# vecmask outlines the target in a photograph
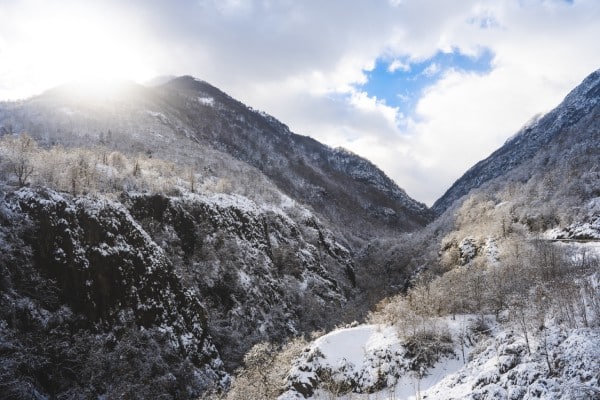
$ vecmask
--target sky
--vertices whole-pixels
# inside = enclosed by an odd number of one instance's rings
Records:
[[[9,100],[29,97],[59,84],[77,79],[126,78],[142,83],[158,75],[193,75],[214,85],[248,105],[277,117],[298,134],[311,136],[332,147],[341,146],[373,161],[413,197],[431,206],[470,166],[489,155],[530,119],[557,106],[565,95],[600,65],[600,0],[231,0],[0,0],[0,99]]]

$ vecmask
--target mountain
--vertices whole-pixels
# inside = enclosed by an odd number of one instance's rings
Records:
[[[387,228],[401,231],[414,230],[430,221],[430,214],[425,206],[413,200],[378,168],[368,161],[343,149],[332,149],[309,137],[294,134],[283,124],[266,114],[252,110],[205,82],[189,77],[182,77],[173,80],[163,86],[160,95],[170,104],[185,101],[178,108],[180,119],[195,128],[193,135],[198,140],[205,141],[262,171],[291,197],[311,206],[335,223],[369,232],[373,229]],[[200,99],[195,102],[188,99]]]
[[[436,215],[440,215],[456,201],[474,189],[493,179],[506,174],[518,167],[529,162],[535,157],[542,153],[549,153],[551,146],[558,142],[570,142],[563,144],[563,148],[576,141],[592,144],[590,149],[597,148],[597,125],[598,105],[600,101],[600,69],[590,75],[564,99],[560,105],[550,112],[522,128],[517,134],[507,141],[504,145],[489,156],[472,167],[447,190],[444,195],[435,202],[432,209]]]
[[[65,85],[23,102],[0,103],[0,392],[7,398],[228,398],[333,398],[340,396],[459,398],[593,398],[600,390],[597,362],[600,319],[599,279],[600,275],[600,146],[600,71],[594,72],[554,110],[526,126],[495,153],[469,170],[436,204],[434,221],[431,210],[410,198],[370,162],[341,149],[331,149],[307,137],[296,135],[274,118],[251,109],[207,83],[185,76],[150,88],[124,82],[114,86]]]
[[[188,141],[196,142],[191,148],[203,147],[203,153],[209,148],[257,168],[271,180],[281,191],[297,201],[310,206],[334,225],[363,239],[382,231],[393,233],[418,229],[431,220],[431,214],[426,206],[412,199],[388,177],[372,163],[343,149],[332,149],[309,137],[294,134],[283,124],[267,114],[249,108],[206,82],[187,76],[173,79],[162,85],[150,87],[138,86],[132,83],[123,83],[116,88],[87,88],[72,84],[55,88],[38,97],[17,104],[13,103],[0,106],[0,126],[5,130],[24,131],[48,143],[68,143],[76,135],[82,141],[106,142],[109,136],[121,140],[126,136],[135,143],[117,147],[129,151],[155,153],[165,159],[176,159],[181,151],[177,145],[189,147]],[[195,163],[206,154],[189,154],[182,162]],[[165,152],[165,142],[171,145]]]

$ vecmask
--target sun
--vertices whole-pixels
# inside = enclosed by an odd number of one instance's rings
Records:
[[[53,63],[54,71],[48,71],[58,75],[62,73],[76,79],[107,79],[114,78],[140,80],[149,78],[150,72],[140,52],[142,46],[129,38],[127,32],[120,31],[114,24],[104,24],[105,20],[101,18],[93,20],[87,19],[70,19],[61,27],[57,27],[54,33],[55,37],[49,47],[57,53]]]
[[[14,45],[13,59],[17,60],[21,74],[26,73],[31,80],[44,89],[67,82],[76,81],[97,82],[101,83],[110,80],[128,80],[143,82],[158,74],[152,69],[151,55],[156,52],[152,51],[151,44],[140,27],[131,16],[106,8],[93,8],[84,2],[70,3],[68,8],[51,10],[43,15],[35,12],[26,19],[19,21],[19,30],[21,34]]]

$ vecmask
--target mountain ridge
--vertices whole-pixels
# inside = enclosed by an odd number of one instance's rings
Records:
[[[303,184],[294,180],[317,180],[317,186],[326,187],[332,184],[324,179],[323,175],[342,172],[335,177],[346,181],[340,184],[334,184],[337,195],[344,195],[344,201],[355,205],[355,211],[362,210],[367,221],[371,212],[368,207],[376,208],[374,220],[383,219],[385,225],[399,224],[401,230],[411,230],[428,222],[431,218],[427,206],[412,199],[382,171],[369,161],[347,151],[332,149],[310,137],[296,134],[290,131],[288,126],[269,115],[249,108],[208,83],[189,76],[183,76],[166,83],[163,87],[175,88],[179,91],[191,91],[195,94],[201,93],[216,101],[227,105],[227,110],[232,110],[250,121],[250,125],[257,125],[262,129],[263,137],[245,137],[246,142],[252,143],[257,148],[249,149],[239,145],[244,142],[234,133],[234,140],[212,132],[211,142],[218,147],[226,149],[237,158],[258,168],[290,192],[293,197],[299,198],[321,210],[323,205],[318,193],[313,197],[303,195]],[[265,147],[277,154],[283,154],[285,159],[285,167],[295,172],[295,176],[287,176],[282,172],[281,165],[272,166],[274,154],[265,154]],[[364,187],[362,196],[352,195],[346,186],[355,184]],[[401,215],[386,222],[386,212],[382,208],[390,208]],[[365,167],[362,176],[356,173],[359,166]],[[344,165],[353,165],[354,175]],[[406,213],[408,221],[402,221],[402,213]],[[231,115],[222,120],[235,120]],[[374,189],[375,193],[366,193],[367,189]],[[350,181],[345,180],[347,175],[351,177]],[[378,199],[377,193],[384,195]],[[247,128],[244,132],[253,132]],[[391,201],[385,200],[386,195]],[[380,207],[379,202],[385,203]],[[366,201],[369,205],[362,204]]]
[[[381,229],[390,232],[408,231],[420,228],[431,220],[432,215],[427,207],[413,199],[373,163],[350,152],[330,148],[309,137],[295,134],[284,124],[268,114],[250,108],[208,83],[190,76],[182,76],[157,86],[147,87],[131,83],[113,92],[107,89],[96,94],[89,88],[89,94],[77,94],[73,84],[64,85],[50,90],[39,96],[17,103],[3,103],[5,110],[0,109],[0,126],[7,132],[25,131],[47,142],[64,143],[59,133],[78,130],[75,135],[86,135],[92,140],[101,140],[100,136],[106,137],[108,132],[126,134],[135,139],[139,151],[154,152],[163,145],[152,146],[140,134],[173,142],[181,135],[200,146],[208,146],[259,169],[286,194],[310,206],[339,227],[353,226],[352,233],[365,238]],[[161,157],[171,157],[163,151]],[[192,154],[187,162],[193,162]]]

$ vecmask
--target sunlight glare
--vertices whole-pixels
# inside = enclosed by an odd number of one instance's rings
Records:
[[[147,46],[136,26],[121,15],[112,15],[84,7],[66,10],[56,10],[51,15],[33,17],[22,27],[28,33],[25,45],[18,56],[23,58],[31,76],[35,76],[37,81],[49,87],[72,81],[86,82],[88,86],[101,90],[103,85],[109,81],[119,80],[146,81],[157,74],[149,67]]]

